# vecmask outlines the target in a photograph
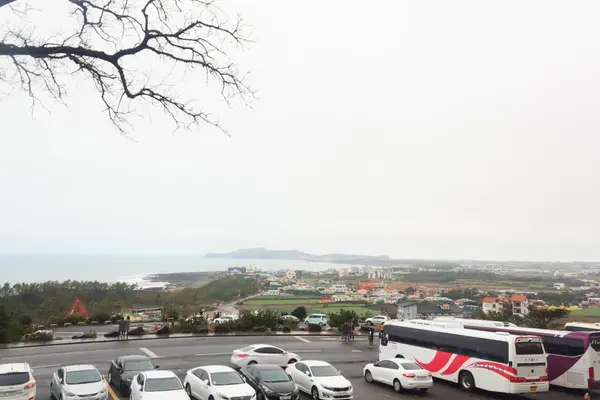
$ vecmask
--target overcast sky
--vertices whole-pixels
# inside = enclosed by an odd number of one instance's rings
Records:
[[[0,253],[199,253],[231,250],[242,247],[294,248],[315,253],[337,252],[383,254],[400,257],[527,259],[545,260],[600,259],[600,133],[600,4],[596,1],[371,1],[240,1],[228,4],[253,25],[256,44],[237,57],[242,69],[252,71],[249,82],[260,92],[253,110],[238,107],[233,111],[216,103],[210,105],[233,135],[229,138],[207,127],[199,133],[175,133],[160,112],[136,125],[135,142],[122,137],[109,123],[94,89],[87,81],[76,81],[68,97],[69,109],[53,106],[51,115],[39,109],[32,117],[27,96],[14,95],[0,102]],[[200,78],[185,84],[203,96],[205,84]],[[60,14],[56,14],[53,27],[60,26]]]

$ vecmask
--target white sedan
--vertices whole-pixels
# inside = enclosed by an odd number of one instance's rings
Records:
[[[424,393],[429,388],[433,386],[432,374],[420,367],[417,363],[403,359],[390,359],[388,360],[382,360],[373,364],[367,364],[363,370],[365,380],[370,383],[375,381],[393,386],[398,393],[404,390],[418,390]]]
[[[31,367],[26,363],[21,362],[21,363],[0,364],[0,398],[7,399],[22,400],[35,399],[37,390],[37,383],[33,375]]]
[[[248,384],[245,381],[239,373],[230,367],[214,365],[198,367],[187,371],[184,381],[185,390],[189,397],[201,400],[218,399],[236,399],[240,398],[250,400],[256,400],[256,391]]]
[[[341,373],[339,370],[328,363],[323,361],[310,360],[296,363],[287,367],[286,372],[292,379],[301,391],[311,395],[313,399],[317,400],[325,398],[334,398],[337,400],[350,400],[354,398],[353,385]]]
[[[255,364],[259,363],[264,364],[278,365],[283,367],[289,364],[293,364],[301,359],[297,354],[286,351],[274,346],[263,344],[255,344],[239,349],[233,351],[230,361],[236,366],[241,368],[247,365]]]
[[[130,400],[162,400],[166,399],[173,400],[190,400],[181,382],[174,372],[170,371],[162,371],[154,370],[143,372],[134,377],[131,383]]]
[[[390,321],[390,319],[388,316],[384,316],[380,315],[381,316],[376,316],[371,318],[367,318],[365,322],[370,326],[377,325],[381,325],[386,323]]]
[[[109,395],[106,384],[96,367],[92,365],[73,365],[69,366],[61,367],[53,374],[50,385],[50,398],[55,399],[68,400],[86,397],[102,400],[107,400]]]

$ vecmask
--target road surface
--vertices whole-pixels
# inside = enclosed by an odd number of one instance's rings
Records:
[[[151,356],[161,369],[174,370],[182,379],[187,370],[197,366],[213,364],[222,364],[229,365],[229,358],[232,350],[254,343],[268,343],[299,354],[303,359],[318,359],[328,361],[338,367],[346,377],[352,381],[356,393],[355,400],[380,399],[396,399],[413,398],[449,400],[457,399],[466,400],[485,399],[508,400],[534,400],[538,399],[557,400],[579,400],[583,398],[583,393],[552,390],[551,392],[524,396],[510,396],[481,392],[470,394],[464,393],[454,385],[440,381],[436,381],[433,388],[425,395],[397,394],[390,388],[376,384],[367,384],[362,377],[362,367],[367,363],[377,359],[377,350],[369,349],[365,340],[361,338],[349,343],[342,343],[338,338],[322,337],[290,337],[213,337],[147,340],[142,342],[138,341],[82,344],[76,345],[58,345],[26,348],[0,349],[0,363],[19,362],[28,362],[33,368],[38,384],[38,393],[37,400],[48,400],[50,378],[59,366],[86,363],[96,365],[102,374],[107,374],[109,361],[121,355],[135,354]],[[121,399],[117,391],[112,389],[111,400]],[[308,400],[310,396],[303,396],[302,400]]]

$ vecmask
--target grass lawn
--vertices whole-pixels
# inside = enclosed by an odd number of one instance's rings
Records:
[[[573,316],[578,317],[576,316],[587,317],[600,317],[600,308],[590,308],[586,309],[576,310],[570,312],[568,316]]]
[[[244,302],[245,305],[296,305],[296,306],[312,304],[319,304],[319,298],[298,298],[291,296],[265,296],[263,297],[250,299]]]

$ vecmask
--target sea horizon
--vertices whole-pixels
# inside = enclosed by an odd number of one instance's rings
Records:
[[[110,255],[88,254],[0,254],[0,284],[30,283],[35,282],[76,280],[89,281],[139,283],[148,275],[183,272],[223,271],[230,267],[251,267],[269,271],[284,269],[294,269],[318,271],[330,268],[344,268],[345,264],[324,263],[295,260],[252,259],[207,258],[203,255]]]

